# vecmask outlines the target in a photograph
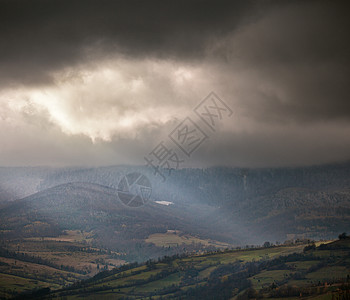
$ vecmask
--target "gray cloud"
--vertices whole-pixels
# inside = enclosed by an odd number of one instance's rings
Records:
[[[257,118],[263,118],[272,120],[291,119],[297,121],[344,119],[349,120],[350,116],[350,103],[349,99],[350,87],[350,43],[347,37],[350,26],[350,21],[346,14],[345,6],[340,2],[318,1],[320,2],[296,2],[270,9],[255,22],[242,27],[234,34],[221,41],[213,52],[225,59],[225,65],[220,67],[222,72],[226,72],[222,77],[229,78],[230,74],[235,74],[239,79],[239,84],[231,83],[240,90],[240,97],[249,103],[246,108]]]
[[[192,59],[201,57],[205,51],[205,46],[211,38],[232,31],[252,6],[251,1],[219,1],[214,4],[210,1],[163,1],[159,0],[143,1],[112,1],[108,0],[96,1],[71,1],[65,0],[48,2],[42,0],[26,1],[16,0],[12,1],[2,0],[0,4],[0,77],[8,83],[12,81],[30,83],[46,83],[50,78],[50,72],[71,64],[87,60],[100,55],[104,56],[116,52],[134,56],[156,56],[160,58],[167,58],[171,57]]]
[[[0,0],[0,137],[3,142],[0,149],[0,164],[94,164],[143,163],[143,157],[184,117],[191,114],[194,106],[213,89],[234,109],[234,116],[224,121],[220,130],[188,160],[188,165],[200,166],[205,165],[272,166],[323,163],[349,159],[350,104],[348,100],[350,89],[350,43],[348,37],[349,20],[345,2],[323,1],[138,1],[36,1]]]

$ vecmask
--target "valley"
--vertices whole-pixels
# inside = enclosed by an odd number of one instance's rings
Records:
[[[317,290],[316,283],[322,283],[322,293],[334,292],[324,288],[324,282],[341,280],[343,284],[348,271],[347,246],[341,251],[323,249],[321,244],[335,239],[340,232],[349,231],[350,200],[350,176],[348,164],[302,168],[245,170],[242,180],[242,170],[223,168],[176,170],[166,183],[159,182],[149,169],[142,167],[121,166],[94,168],[39,168],[0,168],[0,188],[2,197],[0,203],[0,297],[7,299],[16,296],[50,292],[52,297],[86,298],[96,294],[100,298],[141,299],[145,297],[192,298],[209,292],[212,284],[216,290],[226,290],[229,296],[246,297],[247,289],[251,288],[262,297],[275,293],[275,289],[265,290],[275,284],[288,284],[299,289]],[[118,184],[124,173],[143,172],[152,182],[151,200],[141,207],[130,207],[119,201],[117,188]],[[313,241],[318,241],[311,250],[315,257],[306,259],[301,257],[283,263],[283,268],[272,269],[263,265],[268,261],[298,253],[305,256],[304,248],[312,245]],[[249,268],[257,269],[253,276],[237,277],[236,270],[243,274],[248,262],[253,264]],[[236,278],[242,285],[225,285],[228,278]],[[223,276],[221,267],[230,269]],[[339,274],[329,279],[329,272]],[[20,186],[18,194],[14,193],[16,185]],[[317,268],[322,263],[329,269]],[[81,281],[85,288],[77,288]],[[86,288],[84,282],[91,282]]]

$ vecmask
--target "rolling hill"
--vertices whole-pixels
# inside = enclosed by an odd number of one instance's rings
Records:
[[[230,299],[269,298],[290,298],[334,299],[335,296],[344,299],[350,298],[350,238],[324,244],[296,244],[288,246],[269,247],[208,253],[201,255],[166,257],[157,261],[148,261],[143,264],[133,264],[120,267],[113,270],[100,273],[90,279],[82,281],[64,289],[50,293],[44,298],[66,297],[65,299],[190,299]]]
[[[168,247],[158,247],[145,241],[152,234],[165,234],[171,229],[197,238],[197,245],[192,245],[192,250],[211,249],[212,247],[207,247],[204,241],[214,236],[219,240],[223,241],[232,240],[231,232],[217,231],[218,225],[207,223],[206,215],[209,207],[196,205],[197,215],[193,215],[193,211],[180,205],[162,205],[152,201],[141,207],[135,208],[126,206],[119,200],[115,189],[91,183],[70,183],[53,187],[22,199],[10,202],[0,210],[0,238],[5,239],[13,239],[37,237],[55,237],[62,234],[67,230],[77,230],[87,233],[92,237],[88,242],[96,247],[114,250],[125,254],[124,259],[131,261],[137,260],[142,261],[151,257],[157,257],[168,254],[173,251],[183,252],[181,244],[169,250]],[[204,242],[199,246],[200,239]]]

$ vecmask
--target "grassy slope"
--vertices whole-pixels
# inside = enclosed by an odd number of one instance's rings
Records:
[[[80,297],[87,299],[105,299],[112,298],[117,299],[127,296],[133,299],[143,299],[153,294],[153,299],[158,299],[157,294],[163,294],[163,297],[171,297],[175,294],[169,288],[167,292],[162,289],[174,286],[179,290],[185,290],[196,285],[204,285],[213,271],[220,266],[238,261],[242,262],[270,260],[277,257],[287,255],[295,252],[302,253],[305,245],[296,245],[256,249],[240,250],[178,258],[172,260],[168,262],[156,263],[152,269],[145,265],[127,271],[121,272],[87,283],[82,287],[74,288],[69,291],[68,299],[76,299]],[[276,270],[262,270],[249,278],[254,288],[264,296],[268,297],[270,288],[273,283],[277,285],[288,284],[299,287],[314,287],[315,291],[319,288],[319,293],[326,294],[336,287],[338,281],[344,281],[350,272],[349,265],[350,241],[337,241],[328,245],[340,245],[345,249],[319,250],[321,249],[311,250],[304,254],[311,256],[310,260],[297,260],[286,263],[287,267]],[[323,288],[326,283],[333,282],[332,288]],[[165,271],[169,272],[161,278],[154,277]],[[321,262],[325,263],[324,267],[319,268],[315,266]],[[189,271],[194,271],[192,278],[188,279]],[[228,275],[220,276],[220,280],[225,281]],[[296,273],[301,274],[300,278],[295,278]],[[241,294],[245,291],[234,291]],[[310,270],[313,266],[315,271]]]
[[[145,241],[145,242],[154,244],[159,247],[165,247],[180,246],[184,244],[187,245],[195,243],[199,243],[206,246],[213,246],[219,248],[226,248],[231,246],[230,244],[211,240],[207,239],[203,239],[189,235],[190,234],[183,234],[179,231],[169,230],[165,233],[159,233],[151,234]]]
[[[102,268],[107,265],[110,270],[125,262],[117,258],[119,253],[113,252],[109,252],[92,247],[88,244],[83,242],[89,238],[84,232],[76,231],[68,231],[67,234],[56,238],[29,238],[20,240],[8,241],[5,248],[12,252],[19,254],[17,258],[3,257],[0,254],[0,298],[7,298],[18,293],[24,292],[47,287],[54,289],[62,288],[62,287],[92,276],[99,272],[98,265]],[[20,256],[22,253],[34,257],[40,257],[52,263],[54,265],[46,265],[45,261],[42,263],[30,262]],[[72,267],[75,270],[63,270],[60,265]],[[83,270],[87,275],[82,274]]]

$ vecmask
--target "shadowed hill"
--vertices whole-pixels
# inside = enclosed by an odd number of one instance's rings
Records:
[[[124,252],[128,252],[135,248],[140,247],[136,252],[144,254],[146,258],[161,254],[156,252],[151,254],[153,248],[146,245],[145,240],[149,235],[156,233],[165,233],[169,230],[176,230],[180,232],[205,239],[214,237],[218,240],[231,240],[238,239],[239,234],[233,234],[233,230],[224,230],[224,224],[208,222],[208,208],[204,206],[196,206],[197,213],[181,205],[161,205],[151,200],[142,207],[134,208],[126,206],[119,200],[115,189],[100,185],[88,183],[69,183],[50,188],[20,200],[13,201],[0,210],[0,219],[1,237],[6,238],[12,238],[55,236],[61,234],[65,230],[79,230],[90,233],[93,238],[93,243],[101,247],[116,249],[124,249]],[[147,246],[147,252],[142,248]],[[211,218],[215,219],[214,212]]]
[[[22,169],[1,168],[0,172],[5,181],[0,183],[4,186],[6,182],[11,182],[11,187],[24,185],[23,189],[30,193],[30,182],[36,182],[35,189],[44,192],[33,196],[45,199],[40,211],[50,217],[53,213],[44,213],[44,208],[55,209],[55,214],[64,226],[67,222],[79,230],[81,223],[86,229],[96,225],[95,220],[116,222],[120,225],[126,225],[122,219],[129,220],[133,217],[137,218],[142,214],[145,219],[148,213],[153,222],[164,229],[194,230],[194,234],[201,234],[215,239],[229,241],[236,244],[260,244],[267,240],[274,241],[295,238],[333,238],[342,230],[350,231],[350,162],[346,163],[308,167],[261,169],[218,168],[173,170],[165,182],[155,175],[152,169],[143,167],[119,166],[92,168]],[[152,201],[169,201],[175,204],[167,207],[160,206],[152,202],[137,211],[130,211],[115,199],[115,189],[123,175],[136,171],[145,174],[152,183]],[[80,205],[72,208],[67,212],[63,209],[69,207],[68,202],[59,209],[52,199],[58,202],[63,201],[58,195],[68,193],[66,199]],[[119,211],[123,212],[116,221],[111,214],[112,210],[117,216]],[[84,189],[73,191],[78,188],[78,182],[84,182]],[[91,188],[96,184],[103,185],[98,188]],[[66,184],[74,183],[73,189]],[[52,202],[52,208],[46,205]],[[45,193],[53,193],[45,197]],[[123,227],[126,232],[129,227]],[[102,201],[95,201],[100,197]],[[86,192],[91,194],[85,197]],[[152,212],[148,211],[153,207]],[[18,173],[18,178],[14,175]]]

